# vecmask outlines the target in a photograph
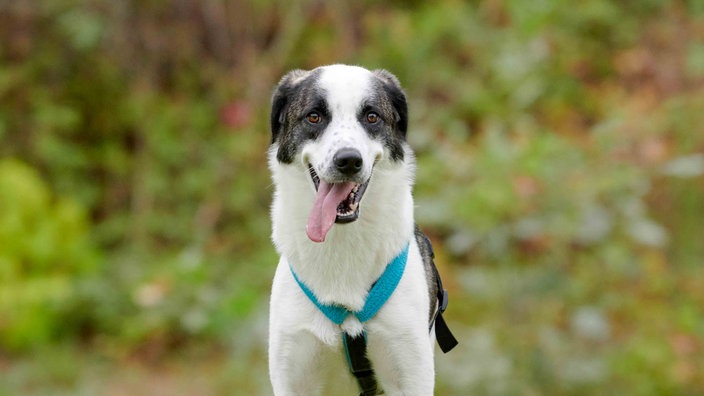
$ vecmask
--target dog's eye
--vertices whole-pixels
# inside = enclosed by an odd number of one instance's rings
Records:
[[[311,123],[312,124],[316,124],[320,122],[322,118],[321,117],[318,113],[314,112],[310,112],[306,117],[307,121]]]
[[[378,122],[380,118],[378,114],[374,112],[370,112],[366,115],[366,119],[368,123],[373,124],[377,123]]]

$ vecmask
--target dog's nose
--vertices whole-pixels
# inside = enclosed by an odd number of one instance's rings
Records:
[[[363,160],[361,154],[358,150],[351,148],[345,148],[338,151],[333,158],[334,164],[338,171],[345,175],[352,175],[359,172],[362,168],[363,164]]]

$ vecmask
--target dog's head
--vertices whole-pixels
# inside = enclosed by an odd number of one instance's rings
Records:
[[[315,195],[306,230],[310,239],[321,243],[334,223],[349,223],[358,219],[362,199],[371,180],[376,165],[382,161],[393,163],[403,161],[406,154],[405,140],[408,120],[406,98],[396,77],[384,70],[371,71],[357,66],[334,65],[317,68],[311,71],[293,70],[282,78],[273,95],[271,116],[272,148],[275,152],[276,161],[282,165],[296,167],[307,174]]]

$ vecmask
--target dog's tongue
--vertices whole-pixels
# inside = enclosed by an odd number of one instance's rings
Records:
[[[315,242],[323,242],[326,235],[334,223],[337,215],[337,208],[340,203],[345,200],[355,186],[354,182],[337,183],[333,184],[320,180],[315,201],[311,210],[306,230],[308,237]]]

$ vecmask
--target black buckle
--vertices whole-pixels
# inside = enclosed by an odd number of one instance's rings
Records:
[[[449,299],[449,294],[447,290],[443,289],[439,294],[440,301],[439,308],[439,312],[444,313],[448,305]]]

